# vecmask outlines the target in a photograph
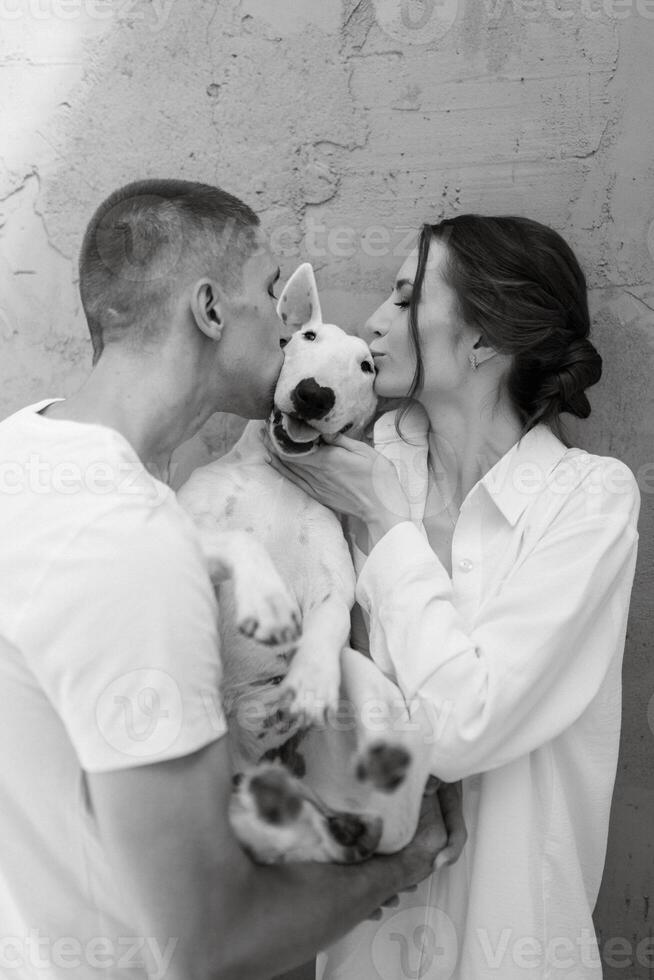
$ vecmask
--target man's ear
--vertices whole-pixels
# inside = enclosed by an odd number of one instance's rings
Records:
[[[288,281],[281,294],[277,306],[277,313],[289,334],[311,324],[318,325],[322,323],[322,315],[313,268],[310,263],[304,263],[297,268]]]
[[[191,311],[197,326],[208,338],[216,341],[220,340],[224,326],[224,305],[219,289],[214,281],[207,279],[203,279],[194,284],[191,299]]]

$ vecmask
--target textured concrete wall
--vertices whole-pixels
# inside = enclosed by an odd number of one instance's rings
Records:
[[[76,289],[76,256],[85,222],[106,192],[135,177],[173,175],[218,183],[252,202],[272,236],[285,274],[306,257],[315,264],[327,317],[355,329],[385,294],[420,221],[466,210],[523,213],[551,223],[575,246],[589,277],[597,343],[605,359],[605,378],[592,392],[593,418],[572,428],[578,442],[593,451],[620,456],[637,472],[643,492],[640,558],[629,629],[624,678],[624,736],[607,867],[596,919],[605,945],[606,976],[652,977],[652,914],[649,909],[654,873],[654,664],[652,660],[653,439],[654,177],[654,110],[651,93],[654,0],[246,0],[116,0],[0,0],[2,143],[0,150],[0,371],[0,417],[33,399],[72,391],[89,369],[89,349]],[[238,425],[216,420],[180,454],[179,479],[191,463],[222,449]]]

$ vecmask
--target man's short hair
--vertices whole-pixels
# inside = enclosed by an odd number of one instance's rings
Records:
[[[93,364],[97,362],[106,344],[119,341],[142,347],[165,326],[168,312],[182,284],[207,275],[217,278],[225,292],[234,294],[241,284],[243,265],[254,249],[259,218],[243,201],[214,186],[182,180],[150,179],[131,183],[115,191],[98,207],[85,232],[79,259],[80,292],[93,346]]]

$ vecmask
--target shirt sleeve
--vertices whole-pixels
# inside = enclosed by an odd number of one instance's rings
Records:
[[[637,546],[638,487],[628,469],[627,492],[607,494],[588,511],[584,506],[584,486],[578,488],[529,552],[520,558],[495,594],[483,603],[471,629],[454,606],[452,581],[420,530],[407,521],[395,526],[373,548],[357,582],[357,597],[371,617],[371,653],[381,647],[393,663],[398,683],[408,701],[417,697],[430,715],[430,726],[436,734],[433,747],[433,773],[449,781],[502,766],[555,738],[578,719],[597,693],[614,657],[622,655]]]
[[[51,562],[26,612],[25,651],[30,668],[61,718],[83,768],[90,772],[115,770],[172,759],[192,752],[222,736],[227,731],[220,697],[220,665],[216,599],[194,532],[183,513],[168,505],[147,510],[137,505],[122,507],[85,526]]]

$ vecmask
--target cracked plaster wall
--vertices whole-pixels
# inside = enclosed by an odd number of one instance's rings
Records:
[[[87,218],[112,188],[138,176],[173,175],[219,183],[254,204],[272,237],[286,275],[305,257],[314,261],[327,317],[355,329],[384,295],[419,222],[462,211],[525,213],[556,226],[576,248],[589,278],[596,340],[605,360],[605,378],[592,392],[593,416],[570,428],[575,438],[590,451],[620,456],[637,472],[643,490],[640,556],[625,658],[623,742],[605,877],[596,916],[602,937],[622,936],[634,944],[653,933],[648,910],[654,873],[654,700],[652,572],[654,225],[654,125],[650,76],[654,37],[654,8],[648,0],[458,0],[422,6],[396,0],[220,0],[122,0],[111,6],[71,0],[64,18],[54,0],[23,0],[0,15],[2,143],[0,147],[0,371],[0,418],[32,399],[71,392],[89,369],[89,347],[76,289],[76,255]],[[218,419],[180,453],[178,481],[191,465],[221,451],[240,427],[234,419]],[[635,961],[629,977],[652,975]],[[605,976],[624,976],[624,969],[608,965]]]

